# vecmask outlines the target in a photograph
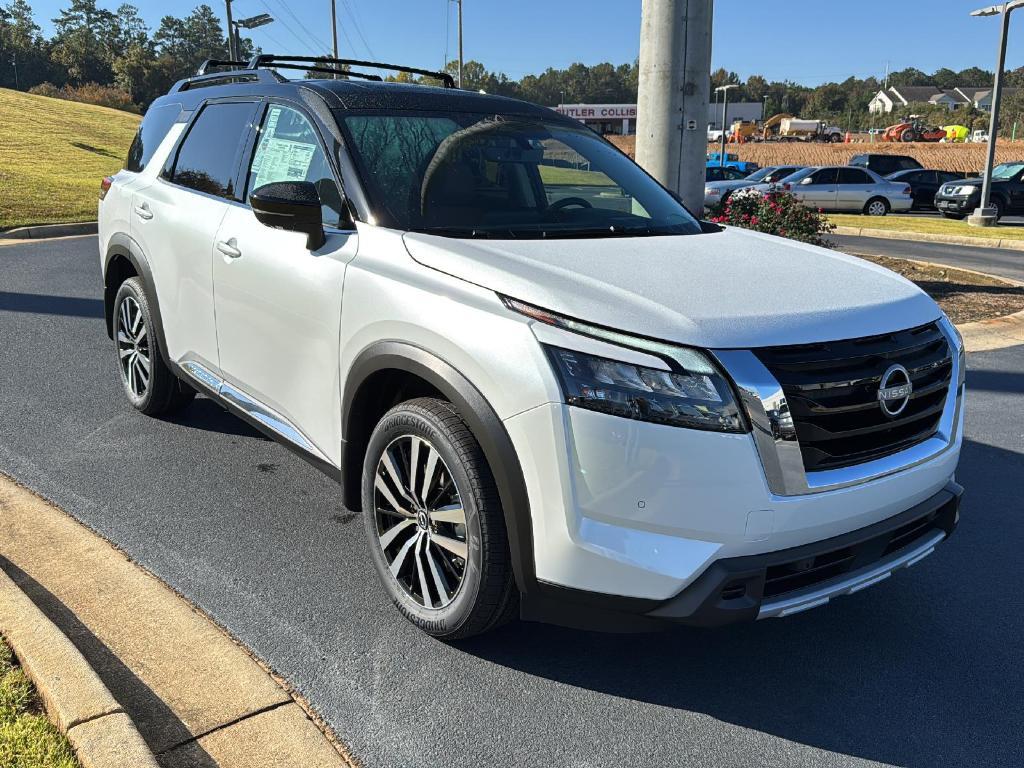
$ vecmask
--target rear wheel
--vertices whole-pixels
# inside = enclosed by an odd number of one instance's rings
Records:
[[[153,327],[150,305],[141,281],[137,276],[126,280],[120,287],[114,300],[114,337],[121,382],[129,402],[138,410],[150,416],[170,413],[181,408],[193,399],[195,391],[180,381],[165,365]]]
[[[432,398],[420,398],[396,406],[381,419],[371,436],[364,462],[361,494],[365,526],[373,563],[392,601],[410,621],[429,634],[443,639],[460,639],[484,632],[512,618],[518,605],[502,509],[492,474],[477,440],[450,403]]]
[[[863,210],[864,214],[870,216],[884,216],[889,212],[890,208],[887,199],[876,197],[867,202]]]

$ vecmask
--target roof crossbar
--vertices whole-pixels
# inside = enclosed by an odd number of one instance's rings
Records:
[[[446,88],[455,88],[454,78],[448,73],[379,62],[325,57],[295,56],[281,56],[270,54],[261,54],[253,57],[248,63],[248,69],[256,70],[261,68],[274,67],[338,74],[369,79],[382,80],[379,76],[343,70],[328,69],[325,65],[364,67],[402,72],[433,78],[441,81]]]

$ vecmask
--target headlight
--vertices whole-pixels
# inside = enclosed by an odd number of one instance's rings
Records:
[[[567,404],[618,416],[667,425],[726,432],[743,432],[743,424],[728,383],[714,369],[710,362],[700,370],[677,372],[649,368],[594,356],[576,351],[552,347],[546,348],[560,382]]]
[[[706,187],[705,190],[705,196],[713,196],[721,194],[720,190],[716,188]]]
[[[656,369],[553,346],[545,346],[567,404],[632,419],[667,425],[722,432],[746,432],[746,427],[729,382],[707,354],[699,350],[641,338],[567,318],[507,297],[501,297],[508,308],[541,322],[660,357],[670,366],[671,370]]]
[[[959,186],[954,189],[953,194],[955,195],[970,196],[974,191],[978,189],[976,186]]]

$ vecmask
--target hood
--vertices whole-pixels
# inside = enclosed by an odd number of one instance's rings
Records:
[[[578,319],[653,338],[712,349],[737,348],[808,343],[875,335],[931,322],[941,316],[937,305],[912,283],[890,271],[851,256],[773,236],[728,227],[718,233],[686,236],[565,240],[462,240],[409,232],[403,237],[411,257],[421,264],[500,293]]]

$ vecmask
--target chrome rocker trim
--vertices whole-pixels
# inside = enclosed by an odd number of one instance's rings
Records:
[[[932,553],[936,546],[948,535],[943,531],[935,531],[933,534],[909,549],[895,553],[890,558],[858,572],[844,576],[841,580],[817,586],[808,590],[777,599],[764,601],[760,608],[757,619],[780,618],[827,604],[833,598],[854,593],[885,580],[895,571],[912,566]]]
[[[285,441],[303,450],[324,462],[329,462],[328,458],[296,427],[281,415],[215,375],[204,366],[194,361],[187,361],[181,364],[181,368],[191,377],[228,403],[238,409]]]
[[[931,461],[952,448],[956,443],[960,426],[964,386],[964,351],[958,332],[944,316],[938,323],[952,350],[951,388],[956,386],[956,397],[947,397],[935,436],[898,453],[854,466],[809,473],[805,471],[799,443],[783,390],[778,382],[751,350],[713,350],[713,354],[735,382],[742,403],[749,418],[755,443],[771,493],[777,496],[796,496],[834,490],[874,480]]]

